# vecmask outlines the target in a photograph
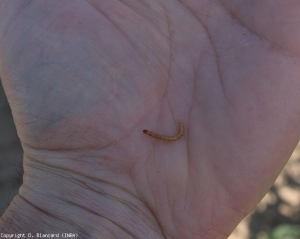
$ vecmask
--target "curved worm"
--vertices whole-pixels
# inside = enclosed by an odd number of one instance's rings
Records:
[[[182,137],[184,130],[184,126],[181,120],[178,121],[179,126],[179,130],[178,134],[177,134],[174,136],[166,136],[160,135],[148,130],[143,130],[143,134],[144,133],[152,137],[163,140],[168,141],[173,141],[177,140],[181,137]]]

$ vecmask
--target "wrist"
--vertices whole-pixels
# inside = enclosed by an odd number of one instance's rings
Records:
[[[19,194],[15,198],[1,219],[0,224],[0,228],[3,233],[29,233],[37,238],[37,233],[49,233],[61,235],[66,232],[78,234],[78,238],[163,238],[163,235],[157,222],[149,209],[143,204],[141,200],[120,186],[108,183],[104,180],[97,180],[80,175],[76,173],[43,165],[37,166],[36,161],[30,166],[25,167],[24,182],[20,189]]]

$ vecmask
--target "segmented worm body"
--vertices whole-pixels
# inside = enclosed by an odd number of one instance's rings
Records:
[[[177,134],[174,136],[166,136],[160,135],[148,130],[143,130],[144,133],[152,137],[163,140],[168,141],[173,141],[177,140],[182,137],[184,130],[184,126],[181,120],[178,121],[179,126],[179,130],[178,134]]]

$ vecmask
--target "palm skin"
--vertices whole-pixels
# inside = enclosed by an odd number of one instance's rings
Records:
[[[4,231],[14,231],[12,214],[26,220],[19,225],[24,230],[60,232],[67,228],[94,238],[226,238],[238,223],[258,202],[270,187],[285,163],[299,138],[300,106],[299,56],[300,48],[300,28],[295,26],[300,14],[300,4],[295,1],[218,1],[109,1],[101,0],[79,1],[20,1],[2,1],[4,6],[0,11],[2,26],[0,30],[0,73],[24,150],[24,183],[10,208],[3,217],[0,226]],[[168,136],[176,133],[179,118],[185,124],[185,131],[182,138],[173,142],[160,141],[143,134],[144,128]],[[18,210],[20,206],[31,208],[21,214]],[[40,224],[35,221],[35,217],[41,218]]]

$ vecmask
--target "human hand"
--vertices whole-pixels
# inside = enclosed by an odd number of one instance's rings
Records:
[[[300,4],[289,1],[256,2],[236,1],[207,2],[203,1],[88,1],[1,1],[0,16],[0,73],[24,150],[24,181],[19,194],[3,217],[0,228],[8,232],[15,232],[17,227],[24,232],[77,232],[81,238],[226,238],[242,218],[251,211],[272,184],[288,158],[299,137],[300,84],[299,79],[299,32],[296,21],[300,11]],[[179,118],[185,124],[184,137],[172,142],[159,141],[141,133],[145,128],[166,135],[176,134]]]

